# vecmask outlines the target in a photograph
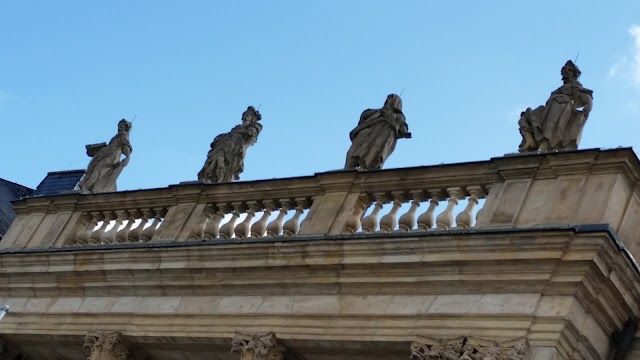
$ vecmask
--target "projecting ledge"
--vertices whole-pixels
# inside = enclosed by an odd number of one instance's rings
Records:
[[[583,224],[581,225],[544,225],[521,228],[491,227],[455,230],[444,230],[403,232],[391,234],[385,233],[377,233],[369,234],[365,233],[332,235],[301,235],[289,237],[276,237],[233,239],[195,240],[180,242],[172,241],[160,242],[69,246],[60,248],[9,248],[0,250],[0,254],[31,254],[93,252],[142,249],[162,249],[202,247],[215,247],[231,245],[245,245],[254,244],[258,245],[281,244],[311,244],[319,242],[345,242],[369,240],[393,240],[412,239],[435,240],[442,237],[448,238],[473,237],[495,235],[514,235],[530,233],[569,231],[576,234],[607,233],[612,242],[629,261],[636,272],[640,275],[640,268],[634,258],[613,227],[609,224]]]

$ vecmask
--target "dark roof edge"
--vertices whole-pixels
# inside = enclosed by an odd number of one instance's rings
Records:
[[[0,178],[0,180],[4,181],[11,184],[22,188],[29,191],[33,192],[36,189],[33,189],[15,182],[2,178]]]
[[[77,169],[75,170],[65,170],[48,172],[47,175],[63,174],[70,173],[86,172],[86,170],[84,169]]]

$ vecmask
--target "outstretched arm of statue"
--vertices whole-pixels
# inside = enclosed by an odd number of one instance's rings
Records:
[[[407,139],[412,137],[411,133],[408,130],[408,126],[405,121],[404,116],[401,117],[401,122],[397,128],[398,138],[407,138]]]
[[[130,147],[125,145],[126,146],[122,146],[122,152],[124,156],[125,154],[125,158],[120,161],[116,166],[120,166],[125,167],[128,163],[130,159],[131,149]]]
[[[583,105],[583,110],[581,111],[584,116],[585,120],[588,117],[593,105],[593,100],[591,96],[590,95],[585,93],[581,93],[580,99]]]

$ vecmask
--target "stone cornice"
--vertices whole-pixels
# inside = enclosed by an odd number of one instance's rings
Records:
[[[571,229],[517,232],[510,234],[443,234],[427,239],[419,235],[396,239],[361,239],[354,241],[300,241],[288,243],[230,244],[220,246],[144,249],[124,251],[43,252],[38,254],[5,254],[0,257],[0,281],[6,284],[0,292],[0,297],[25,298],[69,297],[73,298],[109,296],[242,296],[365,295],[387,295],[506,294],[544,294],[548,296],[569,296],[577,298],[607,332],[614,332],[626,318],[637,311],[640,295],[637,272],[628,264],[608,232],[576,234]]]
[[[235,201],[245,198],[270,198],[274,199],[315,196],[328,191],[360,191],[373,192],[388,191],[390,184],[397,188],[426,189],[447,188],[455,180],[457,186],[465,186],[496,183],[508,178],[526,178],[535,176],[538,168],[544,163],[548,164],[556,176],[590,171],[621,170],[630,181],[640,180],[640,162],[630,148],[608,150],[590,149],[571,152],[506,156],[485,161],[392,169],[366,172],[342,171],[319,173],[313,176],[217,184],[186,183],[162,188],[99,194],[68,194],[53,196],[28,198],[14,201],[18,213],[46,211],[53,212],[66,209],[111,210],[118,207],[130,208],[170,206],[182,201],[194,201],[210,203]]]

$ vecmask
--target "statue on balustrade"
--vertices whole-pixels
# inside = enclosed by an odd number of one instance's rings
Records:
[[[522,140],[519,146],[519,152],[542,152],[566,150],[576,150],[579,144],[583,128],[592,108],[593,91],[585,88],[578,80],[581,72],[572,61],[567,61],[561,71],[563,85],[551,93],[551,95],[546,104],[535,109],[528,108],[522,113],[519,122],[520,132],[522,136]]]
[[[123,118],[118,124],[118,133],[111,139],[109,143],[90,144],[86,146],[87,155],[92,158],[89,164],[84,178],[80,181],[79,186],[82,192],[94,193],[109,192],[117,191],[116,180],[129,161],[132,148],[129,138],[129,133],[133,124]],[[124,154],[124,159],[121,158]]]
[[[394,94],[389,94],[382,109],[367,109],[362,113],[358,124],[350,133],[350,138],[352,143],[346,157],[345,169],[372,170],[377,169],[381,169],[385,161],[393,151],[396,145],[397,139],[406,138],[411,138],[411,134],[408,130],[408,126],[405,120],[405,116],[402,112],[402,100],[398,95]]]
[[[239,175],[244,171],[244,160],[247,149],[255,143],[262,129],[262,125],[257,121],[261,120],[261,115],[254,107],[250,106],[246,110],[242,115],[242,123],[232,128],[230,132],[219,135],[213,140],[204,165],[198,174],[198,180],[207,183],[217,183],[230,182],[234,180],[239,180]]]

